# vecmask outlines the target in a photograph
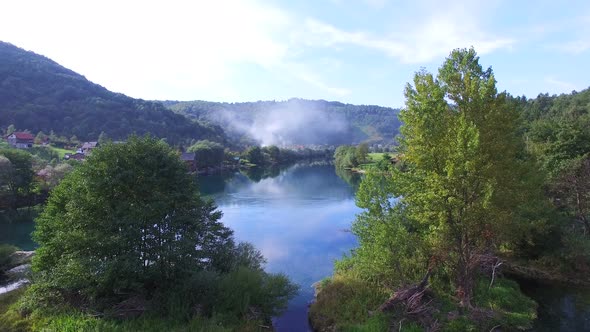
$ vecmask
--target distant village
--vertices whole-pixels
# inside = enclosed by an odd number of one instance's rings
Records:
[[[14,132],[5,138],[10,146],[10,147],[18,149],[29,149],[33,147],[35,142],[35,136],[28,132]],[[91,142],[83,142],[81,146],[77,149],[75,153],[67,153],[63,156],[65,160],[82,160],[95,148],[99,146],[99,144],[96,140]],[[41,142],[42,146],[48,146],[48,140]]]
[[[35,143],[35,136],[28,132],[15,132],[5,137],[5,138],[11,148],[26,150],[32,148]],[[83,161],[93,150],[101,145],[98,141],[89,141],[81,143],[81,144],[74,153],[65,153],[63,159],[66,160],[74,160]],[[193,172],[196,171],[196,153],[185,152],[180,155],[181,160],[186,164],[189,170]],[[42,142],[38,142],[42,146],[49,146],[49,142],[47,139]],[[114,142],[118,144],[123,142]]]

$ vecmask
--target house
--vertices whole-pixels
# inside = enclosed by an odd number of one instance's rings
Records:
[[[95,141],[93,142],[84,142],[81,148],[78,149],[77,153],[80,153],[84,155],[88,155],[91,151],[93,149],[99,146],[99,143]]]
[[[14,148],[23,149],[27,149],[32,147],[34,142],[35,137],[30,133],[24,132],[15,132],[10,135],[7,136],[7,140],[10,145]]]
[[[195,153],[186,153],[186,152],[181,154],[181,159],[187,166],[190,172],[191,171],[192,172],[196,171],[196,162],[195,157],[196,157]]]

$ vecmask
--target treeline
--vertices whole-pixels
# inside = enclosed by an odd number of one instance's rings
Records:
[[[569,248],[566,261],[578,261],[570,267],[574,270],[582,271],[590,267],[590,241],[590,88],[579,92],[554,96],[543,94],[534,99],[515,98],[514,102],[520,110],[524,119],[523,131],[528,151],[535,156],[541,169],[546,175],[544,186],[546,194],[567,220],[563,228],[566,232],[562,235],[561,240]],[[588,247],[577,247],[576,243],[587,243]],[[585,239],[580,241],[580,235]]]
[[[22,207],[28,207],[43,203],[50,190],[54,188],[74,167],[79,162],[73,161],[67,161],[60,160],[58,153],[47,146],[38,146],[25,150],[14,149],[9,147],[4,141],[0,145],[0,210],[15,210]]]
[[[218,143],[206,140],[202,140],[196,142],[186,149],[187,152],[195,153],[195,161],[197,168],[213,168],[227,166],[236,168],[241,167],[264,167],[282,165],[305,159],[328,158],[332,155],[332,150],[328,149],[320,149],[316,150],[305,148],[297,150],[281,148],[273,145],[264,147],[256,146],[249,147],[242,151],[238,151],[232,150]]]
[[[285,149],[272,145],[270,146],[261,147],[255,146],[247,148],[241,155],[245,160],[245,162],[253,164],[257,166],[267,166],[290,163],[299,160],[321,158],[330,158],[333,150],[327,149],[317,149],[317,150],[306,148],[296,150],[292,149]]]
[[[27,129],[34,133],[43,132],[47,134],[53,131],[57,136],[69,138],[74,137],[80,140],[93,140],[103,132],[113,139],[120,140],[134,133],[141,135],[148,133],[166,140],[172,144],[187,144],[193,139],[206,139],[222,142],[226,140],[223,130],[218,126],[198,121],[192,121],[165,108],[161,103],[134,99],[121,94],[111,92],[99,85],[92,83],[82,76],[61,66],[48,58],[21,49],[8,43],[0,42],[0,122],[0,127],[6,127],[12,124],[21,129]]]
[[[334,163],[337,168],[345,168],[349,169],[357,167],[361,164],[367,162],[367,159],[369,151],[368,145],[364,143],[357,146],[347,146],[349,145],[340,146],[335,150],[334,155]]]
[[[334,276],[320,284],[317,301],[311,306],[310,317],[317,330],[373,329],[386,331],[391,326],[413,330],[478,331],[523,329],[531,327],[536,315],[536,303],[521,293],[516,283],[504,277],[502,271],[528,278],[587,284],[586,273],[590,265],[590,233],[587,228],[590,179],[589,175],[590,94],[589,90],[560,96],[540,95],[537,99],[516,98],[497,92],[492,69],[483,69],[474,50],[454,50],[434,75],[422,69],[405,89],[406,107],[402,112],[398,156],[404,167],[389,167],[388,172],[368,170],[357,193],[357,204],[365,210],[358,215],[351,228],[359,243],[358,248],[336,263]],[[356,151],[350,147],[341,149],[340,157],[352,158]]]

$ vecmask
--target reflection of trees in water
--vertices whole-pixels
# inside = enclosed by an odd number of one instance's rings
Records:
[[[360,183],[361,175],[341,170],[336,170],[336,174],[332,163],[328,161],[313,161],[311,162],[301,162],[285,165],[278,165],[266,167],[254,167],[247,169],[243,169],[238,172],[232,172],[219,174],[199,176],[195,177],[202,195],[207,196],[211,196],[222,193],[228,190],[228,185],[234,189],[239,188],[246,187],[253,183],[258,183],[263,180],[276,178],[282,176],[280,181],[284,187],[294,183],[298,184],[288,189],[291,190],[300,190],[302,187],[309,191],[320,192],[327,188],[338,188],[342,187],[342,178],[349,186],[349,191],[351,186],[353,195]]]
[[[254,167],[246,169],[241,170],[240,172],[245,175],[249,179],[254,182],[259,182],[263,179],[276,177],[280,174],[282,170],[286,170],[290,166],[270,166],[268,167]]]
[[[222,173],[210,175],[196,176],[195,177],[200,193],[205,196],[216,194],[225,191],[226,183],[234,177],[234,173],[230,172]]]
[[[347,183],[352,186],[355,190],[356,191],[359,187],[361,180],[361,175],[357,173],[352,172],[348,170],[336,167],[335,170],[337,175]]]

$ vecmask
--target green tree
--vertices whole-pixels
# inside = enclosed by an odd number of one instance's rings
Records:
[[[252,146],[254,147],[250,147],[244,152],[243,156],[251,163],[256,165],[261,166],[264,164],[264,156],[261,148],[257,146]]]
[[[48,137],[43,131],[39,131],[35,138],[34,142],[39,145],[40,144],[44,143],[48,138]]]
[[[359,163],[366,163],[369,151],[369,149],[367,143],[362,143],[356,147],[356,152],[355,150],[356,155],[356,159],[357,159]]]
[[[225,153],[223,145],[217,143],[206,140],[198,141],[187,149],[187,151],[195,153],[196,164],[200,167],[212,167],[221,165],[224,161]]]
[[[450,270],[458,299],[463,307],[470,307],[473,293],[475,273],[480,265],[483,255],[495,252],[506,237],[517,229],[519,204],[524,204],[525,195],[526,164],[519,159],[523,152],[523,145],[517,133],[517,115],[514,109],[509,108],[504,94],[499,94],[495,86],[496,82],[491,69],[483,70],[474,49],[453,51],[439,70],[437,78],[424,70],[415,75],[413,86],[408,84],[406,90],[406,107],[399,115],[404,124],[401,128],[400,155],[407,169],[403,172],[395,170],[393,189],[403,205],[408,218],[415,222],[414,228],[422,232],[432,256],[430,260]]]
[[[344,145],[337,148],[334,153],[334,162],[336,167],[341,168],[350,168],[358,166],[359,162],[357,158],[357,151],[355,147],[351,146]]]
[[[563,168],[562,172],[554,179],[551,187],[552,193],[556,199],[558,206],[565,208],[568,213],[581,225],[582,233],[587,236],[590,236],[590,155],[589,157],[576,159],[571,161],[568,166]]]
[[[233,246],[232,232],[219,222],[220,214],[212,203],[200,199],[196,186],[176,154],[169,146],[157,139],[132,137],[126,144],[105,144],[65,178],[53,191],[42,214],[37,220],[34,238],[40,246],[33,262],[33,268],[39,281],[60,289],[94,296],[106,296],[122,292],[149,292],[168,287],[183,280],[194,270],[227,270]]]
[[[267,146],[263,148],[263,151],[267,154],[269,158],[271,163],[279,163],[281,160],[281,153],[280,149],[276,146],[274,145],[270,145],[272,146]]]
[[[26,197],[30,195],[34,184],[34,176],[35,174],[32,168],[33,160],[32,156],[28,153],[24,151],[13,149],[4,149],[0,151],[0,157],[3,156],[2,162],[0,168],[2,168],[0,177],[1,177],[0,189],[4,191],[8,198],[9,203],[8,206],[15,208],[17,199]]]

